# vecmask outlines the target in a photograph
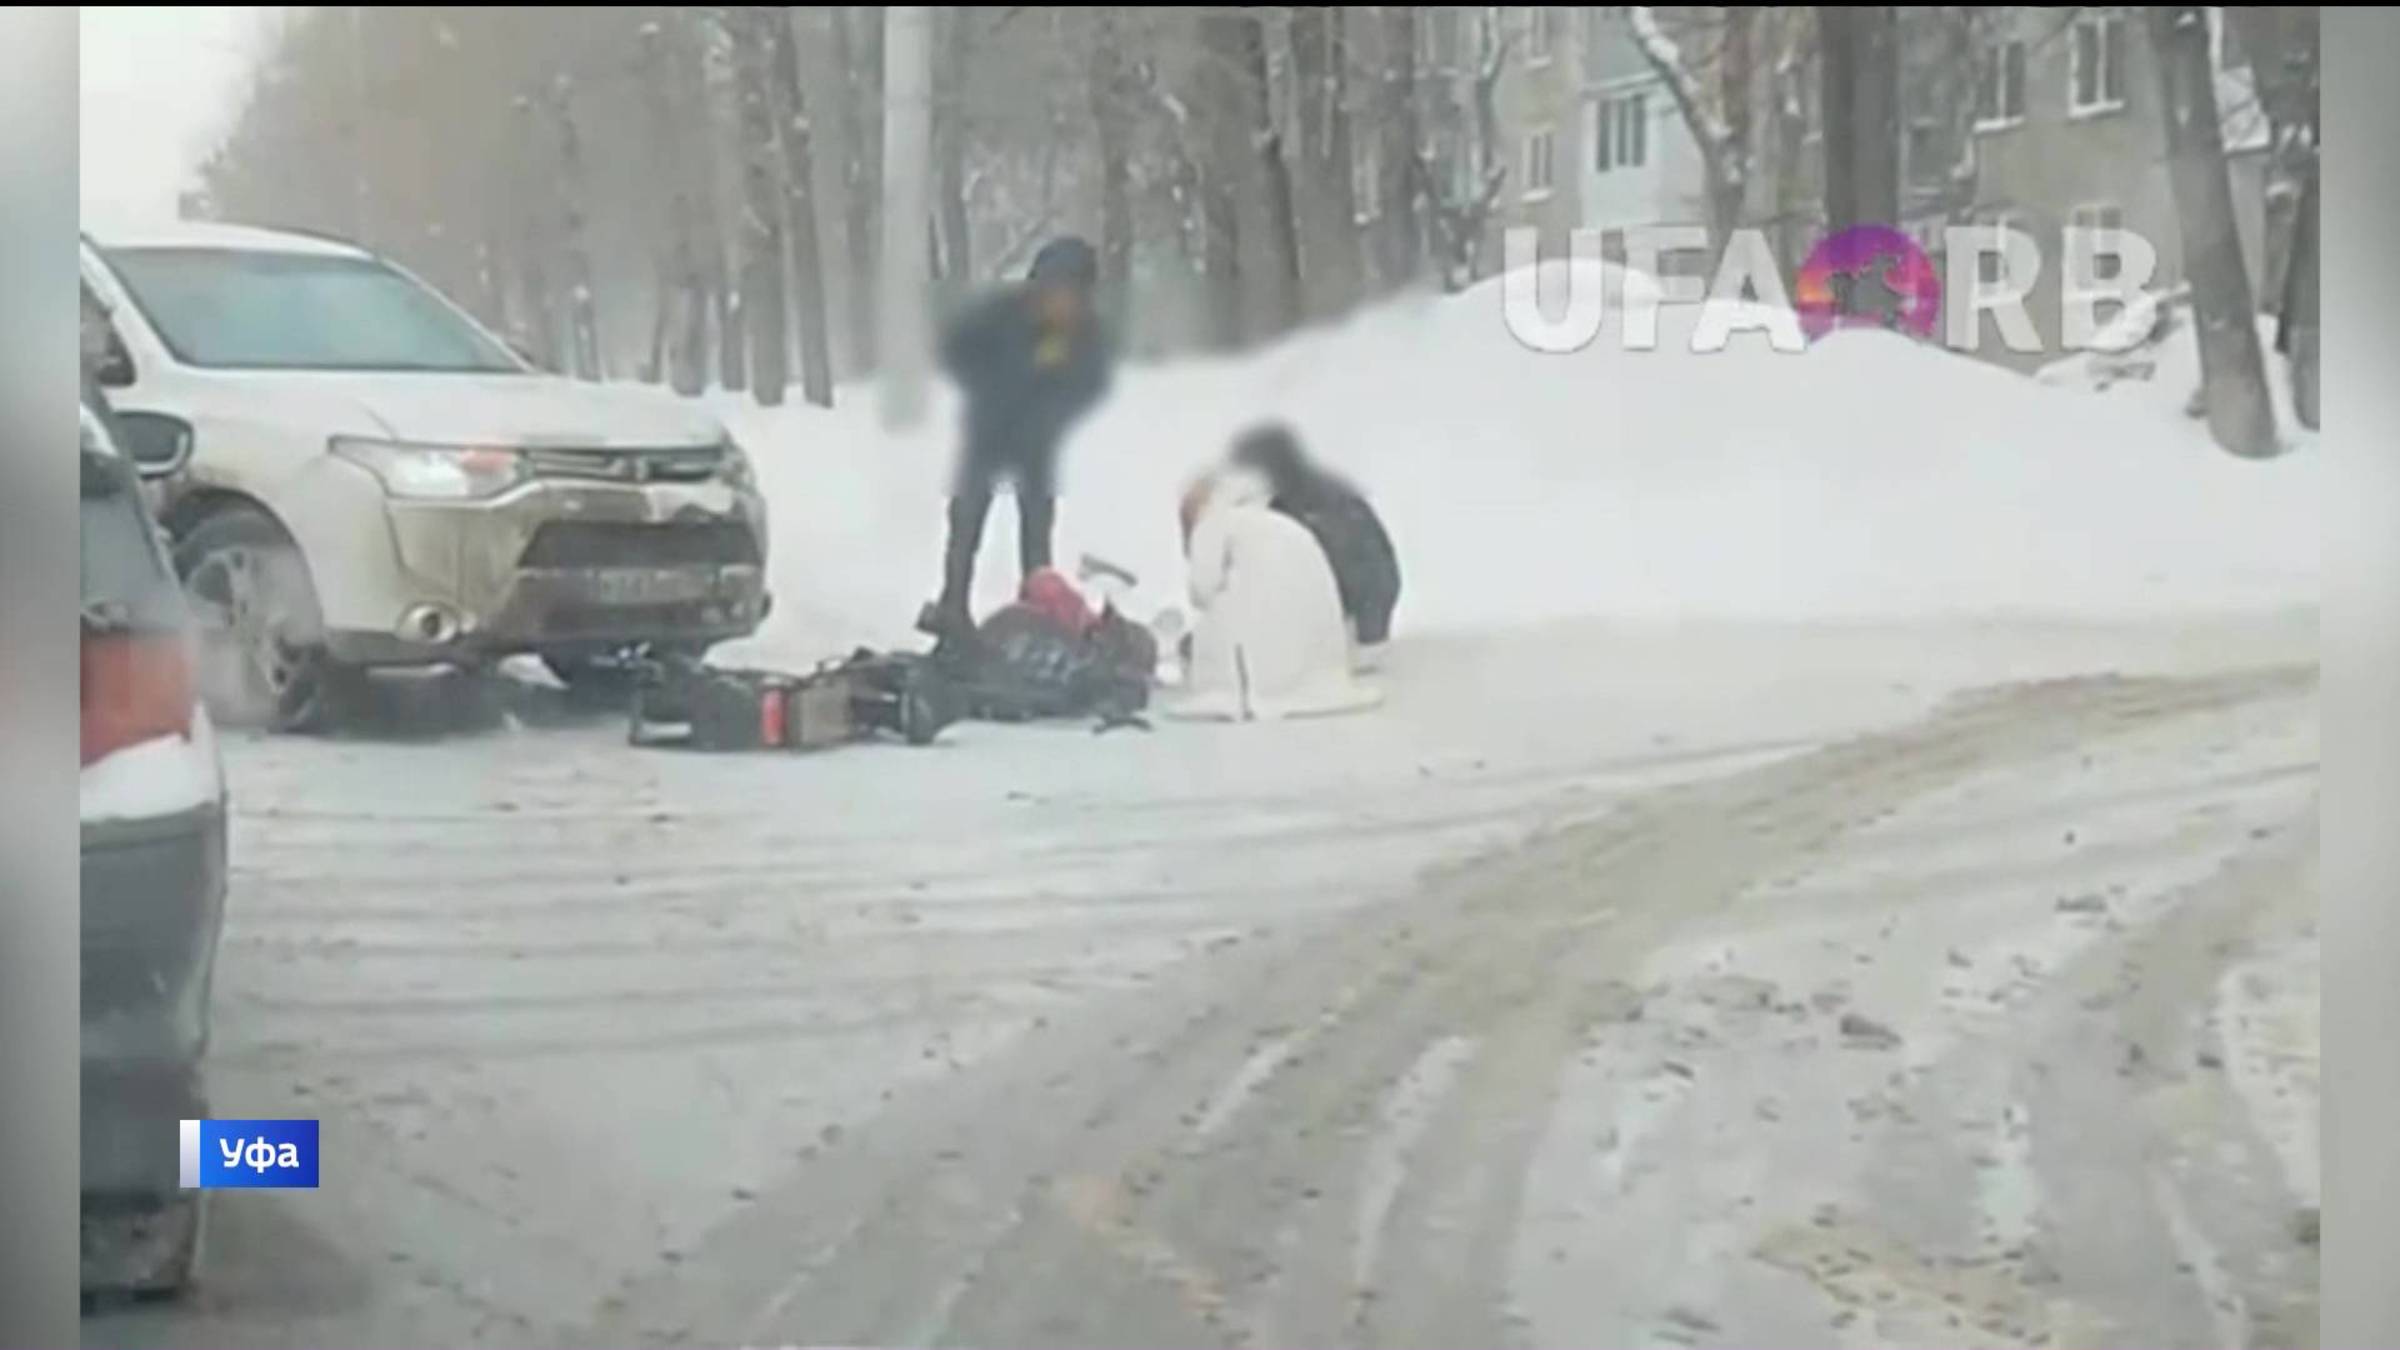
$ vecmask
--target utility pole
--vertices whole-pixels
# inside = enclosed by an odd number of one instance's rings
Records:
[[[879,344],[882,361],[881,402],[885,425],[895,429],[913,426],[923,416],[929,345],[927,327],[928,258],[925,245],[931,153],[931,12],[927,6],[890,6],[881,11],[885,25],[884,156]]]

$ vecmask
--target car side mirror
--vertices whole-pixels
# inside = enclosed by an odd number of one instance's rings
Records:
[[[189,424],[178,418],[150,412],[118,412],[116,417],[118,440],[143,479],[171,478],[190,461],[193,445],[193,432]]]

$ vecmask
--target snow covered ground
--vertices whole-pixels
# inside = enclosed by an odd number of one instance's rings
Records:
[[[253,1344],[2314,1344],[2315,1255],[2291,1224],[2315,1199],[2315,473],[2309,456],[2242,465],[2135,400],[2055,388],[1863,335],[1797,357],[1523,353],[1507,341],[1493,293],[1388,310],[1245,361],[1135,370],[1076,442],[1062,541],[1136,566],[1154,604],[1174,600],[1174,492],[1252,416],[1286,415],[1384,506],[1409,568],[1402,632],[1375,715],[1283,727],[959,727],[936,748],[721,758],[628,750],[616,725],[533,719],[404,739],[228,742],[236,835],[213,1072],[219,1114],[322,1117],[324,1190],[223,1197],[202,1292],[182,1306],[109,1311],[86,1325],[92,1345]],[[850,407],[736,415],[775,501],[777,616],[747,654],[792,662],[904,633],[936,562],[945,426],[888,439]],[[985,582],[1006,587],[1006,510],[992,529]]]

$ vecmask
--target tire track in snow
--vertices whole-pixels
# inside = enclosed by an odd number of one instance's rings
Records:
[[[1259,1278],[1260,1241],[1329,1208],[1331,1187],[1310,1183],[1356,1169],[1366,1104],[1434,1038],[1502,1030],[1525,1005],[1494,988],[1551,976],[1574,950],[1636,957],[1699,908],[1725,904],[1766,858],[1819,851],[1872,814],[1995,759],[2030,755],[2315,682],[2313,670],[2285,669],[2190,680],[2070,680],[2028,685],[1953,704],[1926,721],[1699,787],[1664,790],[1596,825],[1557,830],[1506,856],[1449,871],[1405,903],[1367,909],[1267,956],[1215,964],[1104,1017],[1115,1036],[1077,1036],[949,1090],[873,1132],[878,1142],[826,1156],[708,1240],[708,1260],[628,1289],[625,1313],[597,1329],[646,1327],[642,1309],[676,1309],[665,1324],[748,1339],[805,1324],[812,1340],[870,1341],[909,1322],[901,1314],[972,1270],[985,1276],[958,1298],[943,1337],[992,1343],[1159,1340],[1157,1287],[1143,1271],[1094,1271],[1065,1299],[1044,1273],[1090,1256],[1091,1235],[1029,1203],[1062,1161],[1127,1178],[1136,1222],[1237,1290]],[[1248,1098],[1219,1146],[1185,1157],[1186,1117],[1260,1049],[1255,1027],[1291,1023],[1335,988],[1368,989],[1338,1026]],[[1275,1322],[1286,1340],[1304,1324],[1340,1329],[1348,1311],[1339,1280],[1303,1291],[1306,1319]],[[1505,1219],[1524,1156],[1479,1161],[1480,1205]],[[1027,1132],[970,1105],[985,1093],[1010,1091],[1021,1102],[1031,1086],[1045,1125]],[[1621,923],[1582,921],[1596,890],[1634,905]],[[793,1220],[821,1236],[759,1253],[756,1244]],[[1239,1342],[1245,1327],[1179,1321],[1180,1335]],[[797,1249],[820,1253],[798,1265],[779,1257]],[[1546,1082],[1555,1062],[1517,1083]]]

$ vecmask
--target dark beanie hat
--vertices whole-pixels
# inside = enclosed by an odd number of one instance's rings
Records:
[[[1043,245],[1032,261],[1028,275],[1033,282],[1063,282],[1086,288],[1096,285],[1098,273],[1097,256],[1091,245],[1080,237],[1070,235],[1056,238]]]

